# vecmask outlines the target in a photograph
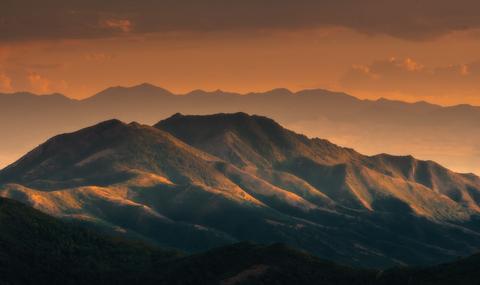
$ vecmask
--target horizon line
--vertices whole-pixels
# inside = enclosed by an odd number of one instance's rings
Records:
[[[188,96],[192,95],[196,92],[210,93],[221,93],[239,96],[258,95],[280,90],[284,90],[292,95],[296,95],[299,93],[307,91],[323,91],[338,95],[342,95],[351,97],[361,101],[365,101],[376,102],[384,100],[386,101],[402,103],[415,105],[416,104],[427,104],[442,107],[449,107],[468,106],[478,108],[480,108],[480,105],[474,105],[470,103],[462,103],[447,105],[432,102],[425,100],[411,101],[395,99],[391,99],[387,97],[381,96],[375,99],[363,99],[349,93],[343,91],[339,91],[322,88],[307,88],[294,91],[288,88],[280,87],[259,91],[250,91],[245,93],[223,90],[222,89],[208,90],[197,88],[185,93],[178,93],[170,91],[170,90],[148,82],[144,82],[142,83],[128,86],[122,85],[118,85],[105,88],[91,95],[84,98],[74,98],[60,92],[56,92],[41,94],[23,90],[11,92],[0,92],[0,95],[14,96],[21,94],[26,94],[38,97],[61,96],[67,99],[80,102],[91,99],[111,89],[132,89],[142,87],[154,88],[165,91],[174,96]]]

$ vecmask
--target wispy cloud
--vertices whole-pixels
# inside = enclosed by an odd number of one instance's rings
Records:
[[[31,87],[31,90],[38,93],[47,93],[51,92],[51,81],[46,78],[35,72],[32,72],[28,74],[28,79],[30,83]]]
[[[410,58],[397,59],[396,57],[383,60],[378,60],[366,65],[353,65],[351,69],[346,72],[340,80],[342,87],[352,90],[358,90],[370,92],[399,92],[422,96],[426,95],[431,96],[455,95],[461,93],[480,93],[480,61],[465,63],[452,64],[444,66],[427,66]]]
[[[84,56],[85,60],[95,62],[103,62],[108,61],[113,59],[113,55],[104,53],[100,53],[96,52],[98,53],[88,53],[84,54]]]
[[[29,90],[36,93],[43,94],[61,91],[65,91],[68,87],[68,82],[65,80],[52,80],[36,72],[28,72],[27,78],[30,84]]]
[[[104,27],[114,30],[117,30],[126,33],[131,32],[133,29],[133,25],[131,21],[127,19],[108,19],[101,22],[101,26]]]

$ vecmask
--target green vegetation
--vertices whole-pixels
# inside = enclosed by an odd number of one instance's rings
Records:
[[[0,171],[0,196],[24,202],[50,215],[90,221],[107,231],[120,232],[153,243],[160,248],[175,248],[188,253],[196,253],[246,240],[264,244],[279,242],[295,246],[324,259],[357,267],[384,268],[395,266],[426,266],[449,261],[459,256],[467,256],[477,251],[480,245],[479,210],[480,177],[452,172],[433,162],[417,160],[410,156],[403,157],[386,155],[367,156],[320,139],[311,139],[286,129],[269,118],[237,113],[200,116],[185,116],[178,114],[152,127],[135,123],[126,124],[116,120],[106,121],[79,131],[54,137],[30,152],[17,162]]]
[[[140,242],[127,241],[119,238],[105,237],[80,226],[58,220],[20,203],[11,200],[0,198],[0,283],[13,284],[35,284],[44,283],[59,284],[96,282],[103,280],[110,280],[119,275],[128,275],[151,269],[165,261],[179,256],[179,253],[171,251],[162,251]]]
[[[366,285],[409,284],[416,285],[477,284],[480,276],[480,256],[475,256],[452,263],[423,269],[407,268],[382,271],[352,268],[335,264],[281,244],[275,244],[267,246],[244,242],[211,250],[206,252],[188,256],[183,256],[177,252],[164,250],[139,242],[103,236],[79,225],[58,220],[20,203],[1,198],[0,203],[0,284],[279,284]]]

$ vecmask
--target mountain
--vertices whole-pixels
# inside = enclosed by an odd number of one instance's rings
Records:
[[[423,268],[394,268],[387,270],[370,270],[343,266],[320,259],[305,252],[297,250],[282,244],[262,245],[247,243],[241,243],[214,249],[207,252],[186,257],[168,262],[167,270],[152,276],[149,280],[157,284],[192,284],[196,283],[207,284],[318,284],[326,285],[332,284],[340,285],[344,284],[369,285],[401,285],[405,284],[418,285],[445,285],[450,284],[467,285],[478,284],[479,272],[480,267],[479,262],[480,255],[475,255],[449,263]]]
[[[169,262],[168,269],[163,273],[151,278],[161,284],[272,284],[349,284],[358,285],[375,284],[377,271],[371,270],[365,270],[342,266],[318,258],[305,252],[294,249],[283,244],[262,245],[250,243],[241,243],[215,249]]]
[[[388,267],[393,265],[434,264],[474,253],[480,246],[480,228],[478,223],[480,179],[476,176],[452,172],[433,162],[387,155],[365,156],[351,149],[340,147],[322,139],[311,139],[286,129],[269,118],[236,113],[201,116],[186,116],[178,114],[160,122],[153,127],[136,123],[126,124],[117,120],[110,120],[79,131],[54,137],[0,172],[0,195],[27,203],[40,210],[58,217],[77,220],[108,232],[138,238],[165,247],[194,252],[246,240],[262,243],[283,242],[303,249],[324,258],[346,264],[367,267]]]
[[[425,268],[396,268],[385,271],[378,274],[376,283],[381,285],[410,284],[432,284],[440,285],[445,284],[463,284],[467,285],[472,284],[477,284],[480,276],[479,274],[480,254],[475,254],[475,255],[448,263]]]
[[[102,283],[102,280],[108,281],[118,275],[128,275],[150,270],[165,262],[180,257],[178,253],[172,251],[162,250],[143,243],[100,235],[79,225],[60,221],[20,203],[0,197],[0,284],[61,284],[67,282],[71,284],[81,283],[85,284],[93,282]]]
[[[375,101],[358,99],[347,94],[319,89],[305,90],[294,92],[281,88],[259,93],[238,94],[219,90],[211,92],[196,90],[186,94],[175,94],[162,88],[146,84],[130,87],[112,87],[83,100],[73,100],[58,94],[39,96],[26,93],[0,94],[0,133],[5,134],[0,142],[0,166],[5,166],[50,137],[62,132],[71,132],[107,119],[117,118],[124,121],[136,121],[141,123],[152,124],[177,112],[192,114],[207,114],[223,112],[243,112],[262,115],[272,118],[288,128],[311,137],[321,137],[342,145],[350,146],[366,154],[388,153],[406,155],[410,154],[423,159],[435,160],[455,171],[480,173],[479,149],[480,139],[478,121],[480,117],[480,108],[467,105],[444,107],[423,102],[411,103],[381,99]]]
[[[190,256],[184,256],[175,251],[163,250],[141,242],[101,235],[80,225],[55,219],[16,201],[0,198],[0,272],[2,284],[45,284],[50,283],[89,284],[93,283],[112,284],[130,284],[138,282],[145,284],[207,284],[234,283],[257,276],[247,274],[251,266],[255,267],[255,263],[261,262],[259,276],[261,281],[267,273],[275,279],[285,276],[285,272],[305,271],[308,275],[301,279],[292,275],[293,281],[311,280],[318,277],[327,277],[345,284],[364,274],[361,271],[335,265],[282,245],[263,246],[250,243],[241,243]],[[314,269],[314,273],[306,271],[304,265],[310,270]],[[282,274],[277,268],[285,270]]]
[[[145,243],[102,235],[77,224],[56,219],[20,203],[8,199],[0,198],[0,271],[2,284],[130,284],[134,283],[149,284],[340,284],[376,285],[394,284],[473,284],[478,278],[480,256],[476,255],[450,263],[426,268],[395,268],[384,271],[370,270],[341,266],[329,261],[325,261],[306,252],[297,250],[282,244],[263,245],[244,242],[217,248],[190,256],[171,251],[157,248]]]
[[[189,144],[247,170],[280,187],[287,187],[282,183],[291,176],[302,179],[304,183],[313,186],[317,192],[321,192],[343,206],[358,209],[381,210],[387,207],[382,200],[394,199],[407,204],[416,214],[437,219],[457,220],[466,219],[479,212],[480,192],[480,179],[476,176],[454,173],[431,161],[419,161],[410,156],[400,157],[383,154],[370,157],[362,155],[351,149],[339,147],[325,140],[308,138],[286,129],[270,119],[258,116],[250,116],[244,113],[222,114],[208,116],[184,116],[177,114],[155,125],[158,128],[168,132]]]
[[[125,232],[144,236],[166,246],[173,245],[189,250],[196,250],[211,246],[229,243],[233,241],[232,237],[196,225],[173,221],[145,204],[135,202],[131,195],[147,195],[157,187],[163,190],[158,194],[177,188],[186,192],[195,191],[195,181],[211,180],[211,187],[204,189],[207,195],[213,186],[220,190],[224,183],[211,164],[215,159],[192,148],[164,132],[134,123],[128,125],[116,120],[110,120],[72,134],[56,136],[32,151],[19,161],[1,171],[0,181],[5,182],[15,181],[16,184],[7,184],[2,191],[5,196],[31,203],[39,209],[56,216],[69,217],[106,225],[116,232]],[[233,189],[231,195],[241,195],[241,190]],[[174,185],[172,180],[180,185]]]

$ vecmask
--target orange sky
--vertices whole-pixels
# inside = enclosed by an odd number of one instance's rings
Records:
[[[336,22],[326,16],[320,19],[305,13],[305,23],[297,19],[286,23],[252,16],[253,27],[245,26],[244,22],[221,18],[223,26],[207,23],[210,18],[216,18],[217,14],[207,15],[205,26],[195,30],[196,19],[201,24],[203,20],[191,18],[176,22],[151,22],[143,9],[132,15],[122,10],[114,11],[107,5],[100,9],[107,9],[93,23],[101,32],[80,29],[83,19],[93,18],[91,9],[96,6],[75,7],[67,12],[82,15],[77,22],[69,22],[58,15],[68,10],[59,10],[52,25],[29,30],[22,30],[22,23],[36,23],[30,16],[22,15],[21,9],[8,0],[11,11],[0,24],[0,31],[10,25],[19,30],[17,39],[14,34],[0,40],[0,92],[28,91],[40,94],[58,92],[74,98],[88,97],[107,87],[121,85],[127,86],[147,82],[181,93],[197,89],[213,90],[218,89],[240,92],[260,91],[281,87],[292,89],[321,88],[344,91],[361,98],[373,98],[384,97],[409,101],[425,100],[446,105],[464,103],[480,105],[480,33],[475,22],[466,22],[471,28],[455,28],[459,18],[452,17],[437,24],[436,14],[421,15],[428,24],[420,26],[418,34],[411,34],[408,20],[400,27],[387,26],[383,31],[376,26],[364,24],[365,20]],[[270,18],[283,16],[282,6],[272,13],[265,4],[258,10],[272,14]],[[380,17],[376,20],[390,24],[388,18]],[[48,16],[48,6],[38,14]],[[437,11],[440,17],[450,7]],[[324,9],[337,9],[333,3]],[[55,30],[65,21],[65,28]],[[443,27],[447,21],[453,21],[450,26]],[[223,11],[224,7],[217,5],[215,9]],[[388,9],[377,5],[376,9]],[[178,28],[165,29],[171,25]]]

